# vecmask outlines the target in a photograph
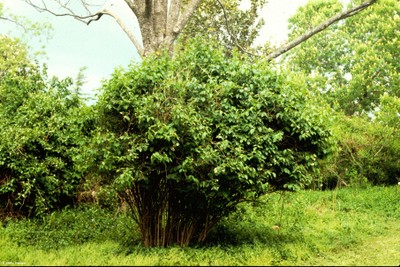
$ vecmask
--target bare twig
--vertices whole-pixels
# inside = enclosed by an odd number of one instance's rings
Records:
[[[40,1],[42,2],[42,6],[40,6],[34,3],[30,0],[26,0],[24,1],[33,7],[38,11],[41,12],[47,12],[55,16],[60,16],[58,17],[66,16],[73,17],[73,18],[86,24],[88,24],[87,20],[93,19],[91,18],[98,16],[98,12],[94,14],[85,15],[83,16],[75,14],[74,11],[67,7],[67,5],[59,2],[58,3],[61,7],[68,11],[68,13],[57,13],[49,9],[46,4],[44,0]],[[86,6],[85,5],[85,9],[88,10]]]
[[[69,1],[63,3],[57,0],[58,5],[68,12],[64,13],[57,13],[48,8],[44,0],[41,0],[41,6],[38,5],[32,2],[32,0],[26,0],[24,1],[33,7],[40,12],[47,12],[55,16],[67,16],[72,17],[88,25],[93,21],[97,21],[104,15],[108,15],[114,18],[119,25],[132,42],[140,55],[142,56],[144,52],[143,47],[137,39],[120,18],[117,14],[107,9],[102,10],[93,14],[90,14],[89,6],[95,6],[90,4],[83,0],[79,0],[84,7],[88,15],[79,15],[75,13],[72,9],[68,7]]]
[[[13,19],[1,16],[0,15],[0,20],[8,21],[9,22],[13,23],[21,28],[22,28],[26,33],[27,29],[24,25],[20,23],[16,20],[13,20]]]
[[[113,17],[121,28],[127,35],[134,45],[137,50],[138,54],[141,56],[143,56],[144,52],[144,50],[143,46],[129,29],[119,16],[112,12],[112,11],[105,9],[103,12],[103,13],[112,17]],[[95,20],[98,20],[101,16],[100,14],[100,17]]]
[[[89,25],[92,21],[97,21],[103,16],[104,12],[105,11],[101,11],[99,12],[98,12],[94,15],[97,16],[92,18],[85,24]]]
[[[248,54],[252,56],[256,56],[256,55],[249,52],[242,47],[239,43],[235,35],[233,35],[230,29],[230,25],[229,24],[228,19],[225,8],[221,2],[219,1],[221,0],[217,0],[218,4],[220,5],[224,15],[225,22],[227,29],[229,35],[230,35],[234,42],[237,47],[243,52]]]

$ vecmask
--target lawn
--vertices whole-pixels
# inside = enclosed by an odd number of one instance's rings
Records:
[[[206,243],[189,247],[145,248],[140,244],[140,236],[135,224],[127,214],[117,213],[91,206],[83,206],[53,213],[40,220],[5,221],[0,229],[0,265],[38,265],[66,266],[87,265],[178,266],[208,265],[215,266],[229,265],[238,266],[302,266],[400,266],[400,186],[388,187],[344,188],[331,191],[303,191],[292,193],[275,193],[264,196],[254,203],[242,203],[236,212],[216,226],[210,234]]]

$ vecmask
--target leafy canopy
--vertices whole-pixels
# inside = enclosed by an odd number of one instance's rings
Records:
[[[44,213],[73,203],[82,177],[82,172],[77,163],[80,148],[86,138],[85,122],[89,115],[77,95],[70,92],[69,87],[73,84],[71,79],[59,80],[55,78],[47,80],[45,71],[41,72],[38,66],[29,60],[26,47],[17,40],[1,35],[0,50],[0,202],[0,216],[7,215],[40,215]]]
[[[317,92],[323,94],[333,107],[344,112],[349,115],[374,112],[380,105],[380,98],[385,92],[392,96],[400,96],[400,82],[397,77],[400,70],[399,50],[400,40],[398,33],[400,22],[400,2],[396,0],[382,0],[371,6],[360,15],[351,17],[325,30],[323,34],[319,34],[287,53],[286,59],[292,69],[302,71],[309,75],[310,86]],[[313,0],[299,10],[290,20],[290,38],[293,38],[342,9],[342,5],[339,0],[324,1],[320,0]],[[349,5],[356,5],[361,1],[352,1]]]

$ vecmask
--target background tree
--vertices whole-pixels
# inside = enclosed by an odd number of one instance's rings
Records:
[[[374,185],[396,185],[400,180],[400,133],[399,128],[393,127],[386,123],[380,120],[370,121],[368,118],[356,116],[351,117],[339,114],[333,115],[335,118],[335,123],[332,129],[334,138],[339,142],[335,153],[330,157],[321,161],[318,175],[313,180],[314,185],[322,186],[323,189],[332,189],[337,187],[348,186],[356,187]],[[392,122],[393,118],[392,111],[389,114],[385,112],[388,117]],[[385,110],[391,108],[385,106]]]
[[[57,16],[71,16],[89,25],[91,23],[98,20],[104,15],[112,16],[128,36],[141,56],[144,56],[152,52],[165,48],[171,49],[177,37],[181,32],[194,12],[200,4],[201,0],[187,0],[189,1],[175,0],[170,1],[162,0],[141,1],[127,0],[123,0],[127,6],[133,12],[132,19],[137,19],[141,34],[140,39],[132,33],[132,29],[128,28],[123,20],[108,6],[104,6],[104,2],[94,4],[84,0],[80,1],[81,5],[77,5],[65,0],[54,0],[46,3],[43,1],[24,0],[29,4],[41,12],[45,11]],[[65,13],[57,13],[54,7],[61,8]]]
[[[229,1],[203,0],[199,7],[190,19],[179,38],[181,43],[195,36],[203,36],[201,37],[208,40],[211,39],[216,40],[228,50],[235,48],[239,48],[243,52],[251,52],[256,38],[259,34],[260,29],[264,24],[264,20],[259,16],[259,12],[266,2],[265,0],[252,0],[248,9],[241,8],[241,0]]]
[[[24,43],[25,46],[33,51],[34,51],[30,46],[33,39],[42,45],[41,50],[36,51],[31,55],[30,53],[28,56],[31,60],[34,55],[36,57],[45,53],[45,46],[46,42],[51,36],[52,31],[52,27],[49,23],[41,22],[35,22],[30,20],[23,16],[18,16],[14,14],[5,8],[1,2],[0,5],[0,23],[9,24],[15,25],[13,31],[19,33],[20,39],[19,41]]]
[[[26,0],[24,1],[42,12],[49,12],[57,16],[71,16],[87,24],[91,23],[98,20],[104,15],[112,16],[128,36],[133,43],[139,54],[144,56],[150,53],[167,47],[172,53],[175,42],[189,21],[194,15],[198,7],[205,0],[189,0],[185,1],[179,0],[153,0],[145,1],[123,0],[133,12],[132,19],[137,19],[141,34],[141,40],[135,36],[120,17],[107,6],[95,5],[84,0],[80,1],[82,5],[80,11],[73,9],[72,3],[67,0],[53,0],[47,4],[44,1]],[[325,29],[336,22],[358,13],[376,2],[376,0],[367,0],[359,5],[344,11],[323,22],[312,30],[306,33],[295,40],[279,48],[268,56],[269,60],[275,58],[308,39],[315,34]],[[224,6],[231,7],[230,1],[214,0],[218,3],[218,7],[224,14],[225,20],[229,20],[229,17],[236,17],[236,14],[227,14]],[[235,43],[240,46],[240,41],[236,38],[238,33],[234,31],[236,27],[226,26],[231,39],[236,40]],[[258,7],[266,1],[253,0],[251,1],[253,8]],[[217,11],[207,8],[203,8],[204,11],[211,12],[215,15],[221,14],[221,11]],[[54,4],[66,12],[63,13],[56,13],[54,6],[49,4]],[[250,30],[247,34],[250,38],[252,30]],[[238,2],[234,1],[233,7]],[[197,15],[204,16],[204,13]],[[251,23],[247,26],[254,26]],[[250,10],[250,14],[255,13]]]
[[[291,69],[306,72],[310,77],[310,85],[317,93],[321,93],[333,106],[349,115],[374,112],[380,105],[380,98],[385,92],[392,96],[399,96],[400,81],[396,78],[400,69],[398,48],[400,44],[400,37],[397,30],[400,26],[400,2],[393,0],[382,0],[363,13],[363,16],[354,16],[326,30],[324,34],[317,36],[288,53],[286,59],[289,63]],[[295,38],[299,33],[312,27],[320,21],[324,20],[337,10],[341,10],[341,3],[337,0],[324,1],[317,0],[309,2],[305,7],[299,9],[298,13],[290,19],[290,38]],[[351,5],[358,4],[354,0]]]
[[[285,55],[285,62],[292,71],[306,73],[309,87],[322,101],[326,101],[338,111],[334,132],[339,144],[337,154],[329,160],[324,162],[325,166],[321,169],[324,180],[332,188],[339,184],[356,185],[371,183],[376,184],[394,184],[398,182],[399,172],[399,159],[400,155],[398,122],[399,118],[398,106],[399,82],[398,76],[399,70],[399,53],[396,47],[400,45],[400,36],[397,29],[400,25],[400,5],[399,1],[383,0],[364,12],[362,16],[355,16],[325,30],[324,34],[316,36]],[[311,1],[303,7],[290,19],[290,37],[294,38],[324,20],[337,10],[342,9],[341,3],[335,0],[327,1],[318,1]],[[356,1],[350,4],[355,5],[360,3]],[[342,111],[346,116],[341,115]]]
[[[2,108],[2,114],[5,116],[12,116],[24,100],[29,91],[34,92],[39,88],[44,86],[44,82],[41,76],[38,66],[29,59],[28,52],[26,46],[17,39],[13,39],[5,35],[0,35],[1,44],[0,45],[0,70],[1,100],[0,104]]]

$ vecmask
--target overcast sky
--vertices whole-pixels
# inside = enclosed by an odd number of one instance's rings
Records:
[[[85,72],[86,82],[83,88],[84,93],[93,96],[101,84],[101,80],[109,78],[114,69],[119,66],[126,67],[132,61],[138,61],[139,58],[132,43],[112,17],[104,16],[98,21],[92,23],[88,26],[70,17],[55,17],[49,14],[39,12],[26,4],[21,0],[0,0],[11,13],[25,16],[34,21],[45,21],[51,23],[54,29],[52,37],[46,44],[46,58],[41,58],[41,62],[45,62],[48,66],[49,75],[55,75],[61,78],[70,77],[75,78],[81,67],[88,67]],[[270,0],[262,11],[262,15],[266,22],[256,42],[263,43],[267,40],[278,44],[285,41],[287,33],[287,19],[296,12],[298,7],[305,4],[308,0]],[[135,20],[123,0],[110,0],[105,4],[113,3],[113,7],[125,20],[128,25],[138,33]],[[0,20],[0,34],[15,34],[15,25]]]

